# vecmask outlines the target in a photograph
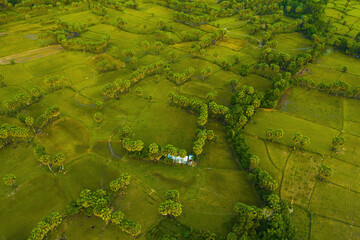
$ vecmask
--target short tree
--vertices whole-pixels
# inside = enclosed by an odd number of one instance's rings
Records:
[[[233,92],[235,91],[235,89],[239,82],[239,79],[231,79],[230,81],[230,85]]]
[[[331,168],[324,164],[320,165],[320,166],[318,170],[318,176],[320,180],[324,180],[328,179],[332,176],[333,172],[333,170]]]
[[[8,186],[13,186],[14,188],[16,181],[16,176],[13,174],[9,174],[5,175],[3,179],[5,184]]]
[[[141,96],[142,94],[142,88],[138,87],[135,89],[135,92],[137,96]]]
[[[182,206],[180,203],[172,201],[173,200],[168,200],[166,201],[161,203],[159,207],[159,213],[166,216],[173,217],[177,217],[181,215],[182,213]]]
[[[166,198],[167,200],[178,201],[179,199],[179,191],[177,190],[168,190],[166,194]]]
[[[344,143],[344,138],[342,137],[334,137],[332,141],[333,150],[338,150],[340,146],[342,146]]]
[[[99,112],[98,112],[94,114],[93,118],[96,123],[101,123],[103,121],[103,117],[101,113]]]
[[[100,111],[103,107],[103,102],[102,101],[97,101],[96,104],[97,111],[98,109]]]
[[[175,61],[178,57],[178,53],[174,51],[170,51],[172,52],[169,52],[169,57],[171,58],[172,62],[176,62]]]

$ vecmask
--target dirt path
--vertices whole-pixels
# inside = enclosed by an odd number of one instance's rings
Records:
[[[11,59],[15,60],[16,63],[21,63],[30,61],[44,57],[56,54],[64,50],[64,48],[60,45],[54,45],[50,46],[37,49],[30,50],[25,52],[15,54],[0,58],[0,65],[9,64]]]

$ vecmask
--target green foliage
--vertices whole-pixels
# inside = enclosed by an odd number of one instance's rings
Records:
[[[101,113],[99,112],[98,112],[94,114],[93,118],[96,123],[99,123],[103,121],[103,117]]]
[[[128,185],[129,185],[132,178],[129,174],[125,173],[121,175],[120,178],[114,180],[110,182],[110,188],[113,192],[117,193],[117,192],[125,190]]]
[[[166,200],[171,200],[176,202],[179,201],[179,191],[177,190],[168,190],[166,194]]]
[[[6,174],[3,178],[3,180],[5,184],[5,185],[10,186],[11,186],[15,185],[16,181],[16,176],[13,174]]]
[[[122,127],[119,129],[119,135],[120,139],[122,139],[130,136],[131,132],[131,131],[130,127],[126,126]]]
[[[55,212],[50,214],[46,217],[32,230],[31,234],[28,239],[29,240],[42,240],[48,233],[59,225],[60,225],[63,219],[60,213],[59,212]]]
[[[321,164],[319,167],[318,172],[318,176],[320,180],[325,180],[329,179],[332,175],[333,174],[333,170],[331,168],[324,164]]]
[[[125,149],[130,152],[140,152],[143,148],[144,147],[144,143],[140,140],[133,140],[135,141],[128,139],[130,138],[125,138],[122,140],[122,144]]]

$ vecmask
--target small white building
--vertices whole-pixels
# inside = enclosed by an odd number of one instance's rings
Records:
[[[178,156],[177,157],[173,156],[172,157],[169,153],[167,157],[171,159],[174,159],[172,160],[176,163],[185,164],[191,164],[193,157],[193,155],[185,156],[187,157],[182,158]]]

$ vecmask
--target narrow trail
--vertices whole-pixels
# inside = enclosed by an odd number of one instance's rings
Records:
[[[30,61],[49,56],[56,54],[65,50],[61,45],[53,45],[49,46],[36,49],[29,50],[24,52],[10,55],[5,57],[1,57],[0,60],[0,65],[10,64],[10,61],[13,60],[17,63],[22,63]]]

